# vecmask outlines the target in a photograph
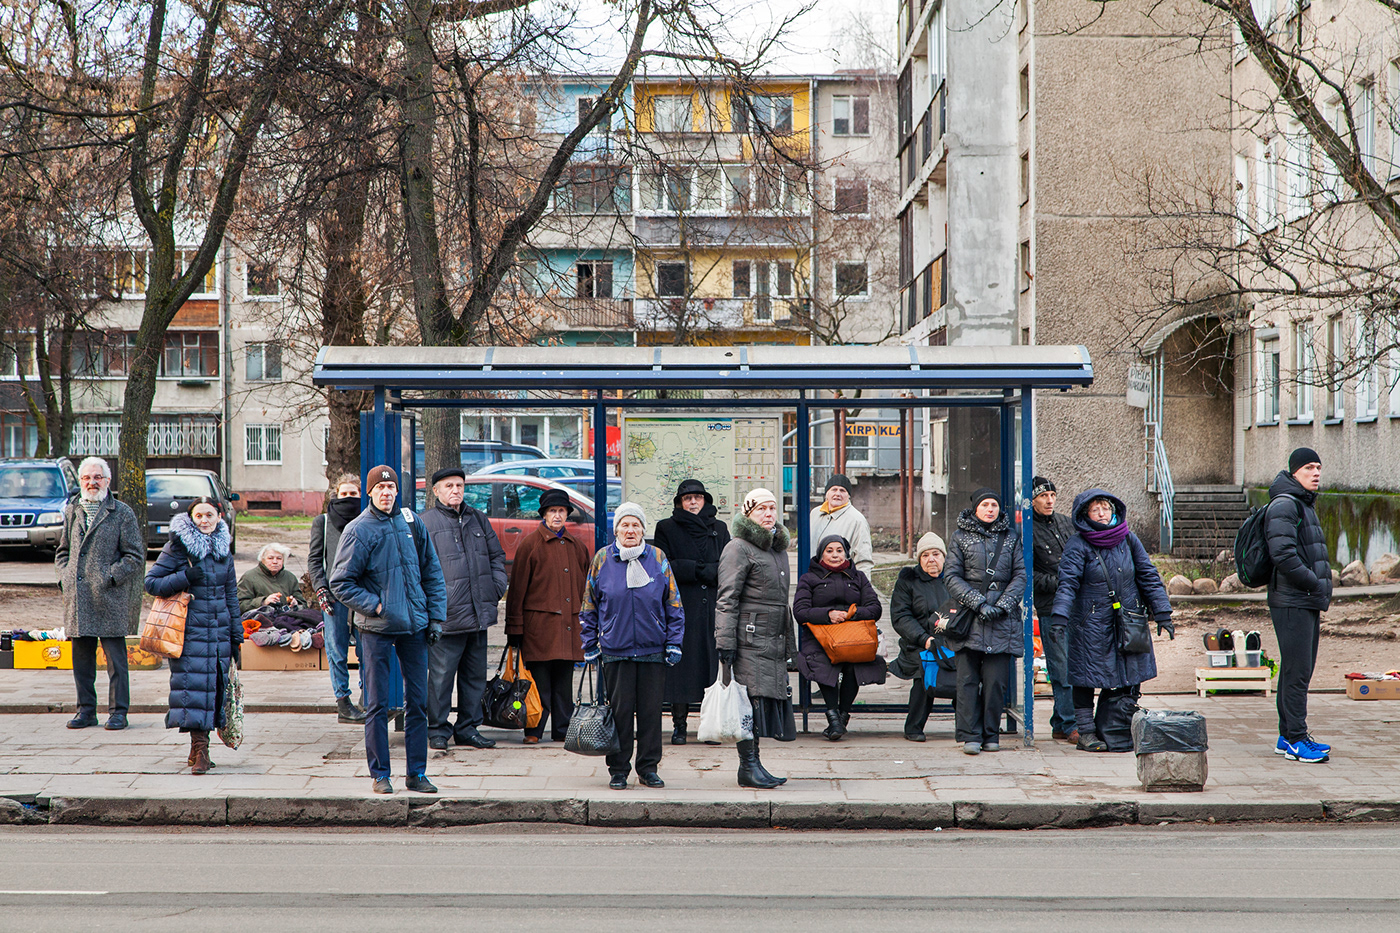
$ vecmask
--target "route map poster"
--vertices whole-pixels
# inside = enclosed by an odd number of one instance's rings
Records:
[[[624,500],[638,502],[647,513],[650,534],[656,522],[671,515],[675,493],[680,481],[691,477],[701,480],[713,497],[720,518],[728,524],[739,497],[754,487],[766,487],[782,498],[781,425],[780,416],[726,415],[706,417],[622,416],[622,473]]]

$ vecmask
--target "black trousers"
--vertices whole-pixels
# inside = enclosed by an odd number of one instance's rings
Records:
[[[482,701],[487,677],[487,631],[477,632],[443,635],[437,643],[429,648],[428,719],[428,737],[463,738],[483,723]],[[458,701],[455,725],[448,721],[454,708],[452,702],[454,683],[456,687]]]
[[[835,710],[848,715],[852,708],[859,689],[859,684],[856,678],[853,664],[843,664],[838,666],[838,688],[824,684],[818,684],[819,690],[827,709]]]
[[[535,682],[542,704],[543,712],[538,726],[525,730],[526,735],[542,738],[546,726],[552,721],[551,736],[556,741],[563,741],[567,734],[574,708],[573,678],[574,670],[574,660],[556,660],[527,662],[526,666]]]
[[[129,708],[130,692],[126,641],[124,637],[104,637],[76,636],[71,639],[72,645],[71,649],[74,677],[77,693],[77,706],[79,714],[86,712],[95,714],[97,706],[96,685],[96,654],[99,641],[105,654],[109,680],[108,703],[108,712],[126,714]]]
[[[910,689],[908,713],[904,727],[904,732],[907,736],[924,732],[935,697],[926,690],[923,673],[919,672],[912,680]]]
[[[620,751],[605,758],[610,774],[626,776],[630,771],[635,737],[637,773],[642,774],[656,771],[662,756],[662,709],[665,681],[665,666],[662,662],[608,661],[601,666],[609,700],[612,707],[619,739]]]
[[[1276,700],[1279,720],[1279,733],[1290,742],[1297,742],[1308,734],[1307,719],[1308,690],[1315,666],[1319,642],[1320,626],[1320,613],[1316,610],[1291,608],[1271,608],[1270,612],[1279,646],[1280,657]]]
[[[999,743],[1001,717],[1004,711],[1010,670],[1011,655],[986,653],[968,649],[956,651],[957,671],[957,695],[955,707],[955,737],[958,742]]]

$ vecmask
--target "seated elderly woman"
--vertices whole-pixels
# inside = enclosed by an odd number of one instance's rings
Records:
[[[281,544],[271,543],[264,546],[259,552],[257,565],[245,573],[238,582],[237,593],[241,613],[245,616],[264,606],[276,605],[284,609],[300,608],[300,583],[296,575],[283,566],[290,549]]]

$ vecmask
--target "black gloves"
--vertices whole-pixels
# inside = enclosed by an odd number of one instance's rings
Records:
[[[1171,621],[1170,616],[1156,619],[1157,625],[1157,634],[1161,635],[1164,630],[1168,633],[1170,641],[1175,639],[1175,626]]]
[[[1053,637],[1057,639],[1063,638],[1067,631],[1069,621],[1067,617],[1061,616],[1053,616],[1050,621],[1050,630]]]
[[[697,562],[695,573],[697,579],[703,582],[710,583],[717,582],[717,563]]]
[[[718,653],[720,662],[732,665],[736,656],[735,650],[731,649],[720,649]]]
[[[506,639],[507,646],[511,648],[519,648],[523,647],[523,633],[517,634],[507,634]]]
[[[432,646],[438,643],[443,633],[441,623],[434,621],[430,621],[426,631],[425,639],[428,645]]]
[[[996,619],[1002,614],[1002,610],[989,600],[982,603],[977,610],[980,621],[989,622]]]
[[[241,669],[242,665],[241,656],[241,642],[231,642],[231,654],[233,662]]]
[[[184,570],[188,582],[193,585],[201,583],[205,575],[199,564],[192,562]]]

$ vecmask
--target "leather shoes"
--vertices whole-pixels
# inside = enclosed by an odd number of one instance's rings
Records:
[[[79,729],[98,726],[99,722],[95,714],[91,713],[83,714],[81,712],[66,724],[68,729]]]
[[[468,746],[480,749],[489,749],[494,748],[497,744],[495,740],[483,737],[474,727],[462,735],[459,735],[454,738],[454,744],[461,746]]]
[[[425,774],[407,778],[405,784],[407,790],[421,793],[434,794],[438,793],[438,788],[429,781]]]
[[[626,789],[627,785],[626,775],[618,774],[613,774],[609,782],[609,788],[617,790]]]
[[[388,777],[375,779],[373,783],[373,792],[377,794],[389,795],[394,793],[392,785]]]
[[[665,786],[665,782],[659,776],[656,772],[648,772],[646,773],[639,773],[638,778],[639,783],[647,787],[654,788],[661,788]]]
[[[111,731],[118,731],[126,729],[129,725],[126,713],[114,713],[109,715],[108,721],[104,724],[104,729]]]
[[[675,726],[670,739],[670,744],[675,745],[685,745],[687,742],[687,736],[685,727],[679,726]]]
[[[926,742],[926,735],[922,732],[918,732],[916,733],[905,733],[904,736],[906,740],[917,742]]]
[[[429,738],[428,745],[430,749],[437,750],[446,750],[448,746],[447,739],[442,736],[433,736]]]
[[[523,744],[530,745],[537,744],[541,741],[540,737],[527,735],[523,739]]]
[[[350,698],[346,696],[337,699],[337,716],[339,724],[363,724],[366,718],[366,714],[363,708],[356,706]]]

